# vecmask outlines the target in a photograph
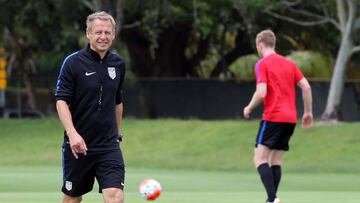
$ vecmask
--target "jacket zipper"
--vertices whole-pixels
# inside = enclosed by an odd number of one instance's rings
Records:
[[[99,90],[99,94],[98,107],[98,111],[101,111],[102,107],[102,101],[103,87],[103,80],[101,76],[99,75],[101,81],[101,85]],[[102,64],[102,60],[100,60],[100,64]]]

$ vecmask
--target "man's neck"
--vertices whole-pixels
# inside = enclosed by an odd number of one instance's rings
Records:
[[[263,57],[269,56],[270,55],[276,53],[274,49],[272,49],[268,48],[268,49],[263,50]]]
[[[98,54],[99,54],[101,60],[104,58],[107,52],[108,51],[102,52],[100,52],[96,50],[90,45],[90,49]]]
[[[105,56],[107,54],[105,53],[107,52],[97,52],[99,55],[102,60]]]

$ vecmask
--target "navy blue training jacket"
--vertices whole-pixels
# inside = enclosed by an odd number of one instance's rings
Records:
[[[113,53],[108,51],[103,59],[100,58],[99,54],[92,50],[88,47],[72,54],[66,57],[63,63],[57,80],[55,96],[57,100],[64,100],[69,106],[75,128],[83,138],[89,151],[101,151],[119,149],[119,134],[116,121],[115,107],[122,102],[122,85],[124,80],[125,70],[125,63],[121,57]],[[69,141],[65,131],[64,136],[64,144],[68,144]]]

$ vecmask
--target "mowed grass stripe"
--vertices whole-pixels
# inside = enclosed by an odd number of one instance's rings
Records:
[[[126,168],[126,189],[130,191],[137,191],[139,183],[146,178],[154,178],[159,180],[165,188],[178,192],[206,192],[210,191],[217,192],[221,191],[226,192],[251,191],[256,191],[262,188],[257,172],[227,172],[178,170],[143,169],[131,168]],[[59,186],[62,180],[61,167],[40,167],[17,166],[15,167],[0,167],[0,192],[37,192],[50,192],[59,190]],[[359,192],[360,179],[358,174],[314,174],[284,173],[280,191],[295,191],[300,190],[307,191],[355,191]]]
[[[127,166],[144,168],[204,170],[241,171],[250,172],[254,170],[252,160],[255,137],[259,126],[259,121],[230,120],[214,121],[167,119],[150,120],[131,119],[125,119],[123,126],[124,140],[121,144]],[[311,129],[305,130],[298,126],[290,143],[291,149],[285,156],[285,172],[328,173],[360,173],[360,138],[358,134],[360,130],[360,123],[347,123],[333,126],[317,126]],[[1,156],[0,166],[21,166],[26,165],[31,166],[44,165],[53,166],[61,164],[61,149],[63,128],[57,118],[48,118],[50,119],[32,120],[23,119],[17,120],[0,119],[0,152]]]
[[[155,202],[164,203],[175,203],[179,202],[198,203],[236,203],[240,202],[253,203],[263,202],[265,195],[257,173],[200,171],[144,169],[128,168],[126,179],[126,202],[133,203],[140,203],[146,201],[141,199],[137,191],[139,182],[145,178],[154,178],[160,181],[163,188],[163,192],[160,198]],[[307,174],[289,173],[283,175],[283,181],[281,185],[279,195],[284,202],[299,203],[315,202],[318,203],[356,203],[360,198],[359,186],[360,184],[358,175],[344,174]],[[0,167],[0,203],[12,203],[19,202],[24,203],[47,202],[60,202],[61,196],[60,188],[61,182],[61,172],[59,172],[58,167]],[[98,189],[96,183],[93,191],[84,197],[84,203],[93,203],[102,201],[101,195],[97,193]]]
[[[185,193],[170,192],[164,193],[155,201],[158,203],[264,203],[263,192],[242,192],[232,193],[220,192],[212,193],[199,192],[193,193],[189,192]],[[336,193],[328,192],[307,192],[300,191],[296,192],[287,192],[281,193],[283,202],[300,203],[314,203],[312,202],[321,203],[357,203],[360,197],[359,193],[351,192],[340,192]],[[58,193],[52,193],[0,193],[0,203],[56,203],[61,201],[61,198]],[[87,203],[98,203],[103,201],[101,196],[93,192],[88,194],[84,197],[82,202]],[[134,193],[126,193],[125,202],[130,203],[143,203],[147,201],[140,198],[138,194]]]

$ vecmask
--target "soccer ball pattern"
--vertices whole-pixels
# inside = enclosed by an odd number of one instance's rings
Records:
[[[140,183],[139,190],[140,195],[147,200],[154,200],[158,198],[160,196],[161,192],[161,186],[159,182],[153,179],[145,179]]]

